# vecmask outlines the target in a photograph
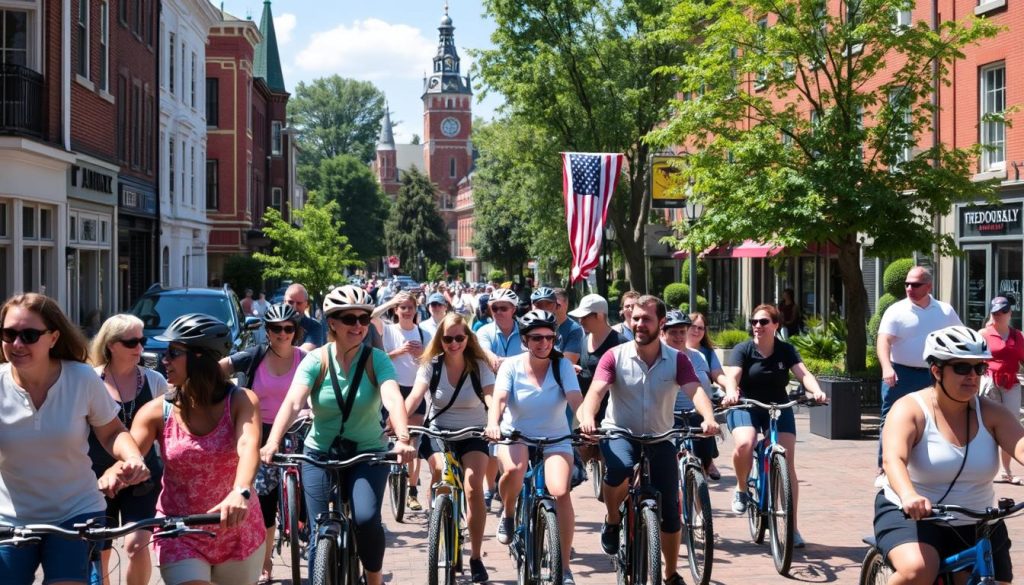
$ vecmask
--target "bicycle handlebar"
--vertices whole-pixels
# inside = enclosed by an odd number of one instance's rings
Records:
[[[388,452],[376,452],[372,453],[364,453],[348,459],[342,460],[323,460],[315,459],[303,454],[290,454],[280,453],[274,454],[272,464],[280,466],[292,466],[302,462],[311,464],[318,467],[326,469],[342,469],[366,462],[373,463],[392,463],[398,461],[397,454]]]
[[[521,443],[538,447],[547,446],[563,442],[567,440],[578,441],[581,437],[577,434],[573,433],[557,437],[529,437],[518,431],[514,431],[508,434],[503,434],[502,439],[496,442],[502,444]]]
[[[945,520],[954,519],[951,514],[958,514],[982,521],[990,522],[1005,518],[1024,510],[1024,501],[1015,505],[1012,499],[1001,499],[997,508],[989,507],[983,510],[979,510],[971,509],[956,505],[941,504],[937,504],[932,507],[932,516],[927,519],[940,520]]]
[[[408,426],[409,434],[417,434],[444,440],[456,440],[470,438],[484,438],[485,436],[482,427],[468,427],[457,430],[435,430],[424,427],[416,426]]]
[[[732,409],[749,409],[754,407],[758,407],[767,410],[785,410],[797,405],[816,406],[820,404],[810,398],[804,397],[799,398],[783,403],[764,403],[753,399],[740,397],[740,404],[729,407]]]
[[[110,528],[95,525],[93,520],[76,524],[70,529],[48,524],[32,524],[21,526],[0,526],[0,543],[6,540],[17,540],[26,541],[44,535],[55,535],[70,538],[99,541],[118,538],[141,529],[154,528],[162,529],[158,536],[171,537],[188,532],[206,532],[204,531],[185,531],[187,527],[205,525],[219,525],[221,521],[221,514],[198,514],[179,517],[159,517],[146,519]]]
[[[661,442],[670,437],[709,437],[714,435],[706,435],[701,427],[684,427],[682,428],[675,428],[661,433],[651,434],[637,434],[627,431],[616,429],[599,429],[595,431],[594,435],[604,439],[619,437],[624,438],[644,444],[650,444]]]

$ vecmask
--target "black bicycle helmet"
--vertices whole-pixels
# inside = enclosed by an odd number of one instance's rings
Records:
[[[692,326],[692,321],[688,315],[678,310],[672,310],[667,313],[665,322],[662,328],[663,331],[673,327],[684,326]]]
[[[550,312],[542,310],[532,310],[523,315],[519,320],[519,334],[525,336],[535,329],[542,328],[547,328],[553,331],[557,331],[557,324],[555,316]]]
[[[155,337],[155,340],[168,343],[180,343],[192,350],[196,350],[219,360],[230,353],[232,345],[231,332],[226,324],[212,316],[199,313],[191,313],[180,316],[171,323],[163,333]]]
[[[272,323],[289,322],[296,323],[300,321],[301,317],[295,309],[286,303],[279,303],[271,306],[265,313],[262,318],[265,323]]]
[[[531,295],[530,298],[531,303],[535,303],[539,301],[550,301],[555,302],[557,299],[554,290],[549,287],[543,286],[534,290]]]

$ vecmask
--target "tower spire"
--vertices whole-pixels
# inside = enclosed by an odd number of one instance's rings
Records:
[[[395,144],[393,134],[393,130],[387,102],[385,102],[385,107],[381,130],[377,146],[377,151],[388,150],[395,150]]]
[[[433,59],[433,72],[424,80],[424,94],[460,94],[471,95],[472,93],[468,78],[462,77],[460,70],[460,60],[454,40],[454,29],[453,22],[448,13],[448,4],[446,0],[444,6],[444,13],[439,26],[439,41],[437,53]]]
[[[254,61],[254,76],[263,78],[271,91],[283,93],[287,91],[283,79],[283,75],[271,8],[271,0],[265,0],[259,29],[263,39],[255,48]]]

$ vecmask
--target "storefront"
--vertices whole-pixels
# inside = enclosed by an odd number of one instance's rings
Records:
[[[115,197],[118,187],[117,167],[94,159],[79,156],[68,172],[68,243],[64,251],[67,280],[67,315],[89,334],[95,334],[105,318],[116,311],[116,289],[114,285],[114,275]]]
[[[1024,222],[1022,201],[1016,200],[993,205],[970,205],[957,207],[957,233],[959,246],[964,253],[960,260],[960,305],[957,309],[966,325],[976,329],[983,327],[988,317],[989,300],[996,296],[1005,296],[1010,299],[1013,313],[1011,323],[1014,327],[1021,328],[1021,285],[1024,274],[1024,252],[1021,247],[1024,242]]]
[[[142,293],[158,279],[156,272],[156,237],[158,228],[157,211],[157,198],[153,185],[142,182],[130,176],[122,174],[119,178],[118,214],[117,271],[117,284],[119,292],[120,310],[127,311]]]

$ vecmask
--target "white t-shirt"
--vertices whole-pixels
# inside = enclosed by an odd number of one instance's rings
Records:
[[[560,389],[553,375],[553,367],[549,366],[540,388],[531,384],[526,369],[531,354],[525,353],[503,361],[497,372],[494,390],[503,389],[508,392],[508,399],[500,426],[501,430],[506,433],[517,430],[530,437],[555,437],[567,434],[571,431],[566,414],[567,403],[566,394],[573,392],[580,393],[579,384],[572,363],[567,359],[559,359],[561,381],[564,389]]]
[[[391,352],[400,347],[407,341],[421,342],[424,349],[431,339],[431,334],[416,326],[409,330],[403,329],[400,324],[386,324],[383,331],[383,345],[386,352]],[[410,387],[414,384],[419,367],[418,359],[410,353],[406,353],[392,359],[399,385]]]
[[[37,523],[59,523],[79,515],[95,512],[101,514],[106,510],[105,500],[99,491],[88,453],[89,426],[104,426],[116,417],[119,408],[91,366],[79,362],[63,361],[61,374],[49,391],[40,409],[36,410],[28,393],[15,383],[9,362],[0,366],[0,521],[16,524]]]
[[[713,392],[713,388],[710,378],[711,369],[705,357],[699,350],[686,348],[685,353],[689,359],[693,367],[695,373],[702,387],[710,397]],[[696,408],[691,398],[680,388],[675,403],[674,410],[677,412],[691,410]]]
[[[890,358],[893,363],[911,367],[928,367],[923,356],[926,338],[929,333],[948,327],[962,325],[960,318],[949,304],[937,300],[929,295],[929,303],[926,308],[922,308],[913,303],[909,298],[905,298],[891,305],[884,313],[879,326],[879,333],[893,336],[890,353]]]
[[[426,396],[428,410],[427,417],[432,419],[432,426],[446,430],[457,430],[472,426],[486,426],[487,420],[486,409],[474,391],[471,379],[467,376],[454,403],[449,407],[456,388],[450,383],[446,366],[442,362],[440,379],[436,391],[432,394],[429,389],[433,366],[429,364],[421,366],[417,375],[417,381],[428,385]],[[487,362],[480,359],[476,364],[481,389],[494,384],[495,376]],[[447,409],[435,420],[436,412],[446,408]]]

